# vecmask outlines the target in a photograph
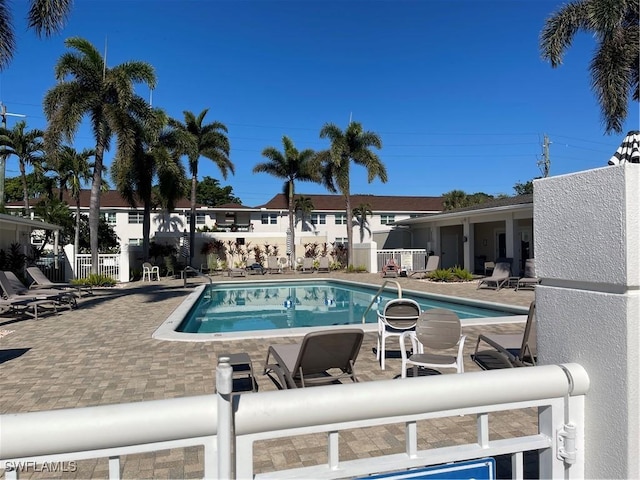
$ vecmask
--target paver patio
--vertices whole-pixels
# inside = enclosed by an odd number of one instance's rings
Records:
[[[260,374],[269,343],[296,341],[292,338],[207,342],[174,342],[154,340],[151,335],[202,279],[190,279],[188,288],[184,288],[182,280],[163,279],[159,282],[135,282],[110,289],[96,289],[94,295],[78,299],[79,308],[39,319],[0,317],[0,414],[15,413],[131,402],[214,393],[215,369],[219,352],[248,352],[252,357],[260,391],[276,389],[269,378]],[[202,448],[188,448],[128,456],[122,459],[122,478],[194,478],[203,476]],[[316,464],[326,458],[326,439],[322,436],[308,436],[260,442],[256,445],[254,463],[256,472]],[[405,430],[401,424],[381,427],[350,431],[341,436],[341,458],[359,458],[403,451]],[[476,289],[476,283],[441,284],[401,277],[397,279],[404,289],[444,294],[526,307],[534,298],[534,291]],[[420,447],[441,446],[475,439],[475,419],[463,417],[455,419],[448,418],[424,422],[420,427]],[[356,364],[360,379],[366,381],[395,378],[400,372],[400,359],[387,359],[387,370],[382,371],[375,359],[376,333],[367,333]],[[107,459],[78,462],[78,471],[65,473],[21,472],[19,478],[108,478]],[[492,435],[500,439],[538,429],[536,413],[523,410],[497,423]],[[522,324],[464,328],[467,335],[465,370],[479,370],[469,357],[479,332],[521,332]],[[378,274],[311,274],[317,278],[341,278],[366,283],[381,284],[382,280]],[[274,280],[301,276],[277,274],[258,278]],[[245,281],[257,278],[231,278],[216,276],[214,280]]]

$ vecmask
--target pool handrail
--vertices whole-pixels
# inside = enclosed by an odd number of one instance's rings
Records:
[[[208,279],[210,286],[213,282],[211,278],[207,275],[190,266],[186,266],[182,272],[181,273],[185,288],[187,285],[188,273],[193,273],[197,275],[195,276],[200,276],[205,278]]]
[[[402,288],[398,282],[394,280],[385,280],[378,290],[377,290],[368,306],[365,310],[362,317],[362,324],[366,324],[366,315],[371,309],[373,305],[376,301],[379,295],[385,288],[389,284],[395,284],[398,294],[398,298],[402,298]]]

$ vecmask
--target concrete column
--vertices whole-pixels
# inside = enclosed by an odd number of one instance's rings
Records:
[[[130,268],[129,243],[122,243],[121,246],[120,260],[119,269],[119,282],[130,282]]]
[[[473,272],[474,268],[474,231],[473,224],[470,223],[468,218],[465,218],[463,222],[463,266],[467,271]]]
[[[63,248],[68,265],[68,268],[65,269],[66,275],[65,281],[69,281],[73,279],[77,278],[76,268],[75,253],[73,244],[66,244]]]
[[[537,273],[542,283],[536,289],[539,359],[541,364],[576,362],[585,368],[591,380],[591,387],[586,397],[585,454],[585,473],[587,478],[640,478],[640,327],[640,164],[619,165],[534,181],[534,235]]]

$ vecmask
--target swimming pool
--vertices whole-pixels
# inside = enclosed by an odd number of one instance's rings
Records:
[[[154,338],[177,340],[201,341],[212,339],[302,335],[311,329],[322,327],[336,328],[362,326],[367,330],[374,329],[377,324],[376,307],[397,296],[396,289],[389,289],[377,294],[380,285],[369,285],[339,280],[291,280],[223,283],[198,287],[154,334]],[[501,319],[526,313],[526,309],[444,296],[404,290],[402,297],[415,299],[423,309],[445,308],[455,311],[465,324],[479,320],[486,324],[489,319]],[[366,311],[365,324],[361,320]]]

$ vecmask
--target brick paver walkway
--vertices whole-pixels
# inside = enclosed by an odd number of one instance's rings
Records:
[[[151,335],[202,279],[191,279],[186,289],[182,281],[163,279],[159,282],[135,282],[110,289],[97,289],[93,295],[78,299],[79,308],[39,319],[0,317],[0,414],[13,413],[141,401],[214,393],[215,368],[219,352],[246,352],[251,355],[261,391],[276,389],[270,379],[260,374],[268,344],[291,341],[287,339],[256,339],[228,342],[174,342],[154,340]],[[202,478],[202,450],[191,448],[128,456],[123,459],[123,478]],[[307,438],[284,439],[256,445],[255,472],[307,465],[322,462],[326,455],[326,441],[321,435]],[[343,458],[365,457],[402,451],[404,435],[403,426],[393,425],[347,433],[341,440]],[[511,305],[528,306],[535,295],[532,291],[476,289],[476,284],[437,284],[422,280],[398,278],[402,288],[477,299]],[[421,445],[441,446],[461,439],[472,440],[475,434],[474,418],[435,420],[426,425],[420,439]],[[400,359],[388,358],[386,371],[380,370],[373,352],[377,336],[371,332],[366,337],[356,364],[362,381],[394,378],[400,374]],[[77,472],[62,474],[22,472],[20,478],[106,478],[109,472],[106,459],[79,462]],[[527,411],[507,419],[492,434],[499,438],[537,429],[535,412]],[[521,332],[522,325],[496,326],[466,328],[467,342],[465,368],[470,371],[479,369],[468,357],[479,331]],[[382,281],[379,275],[331,273],[331,277],[378,284]],[[245,281],[253,279],[218,277],[213,280]],[[271,275],[272,279],[292,277],[297,275]]]

